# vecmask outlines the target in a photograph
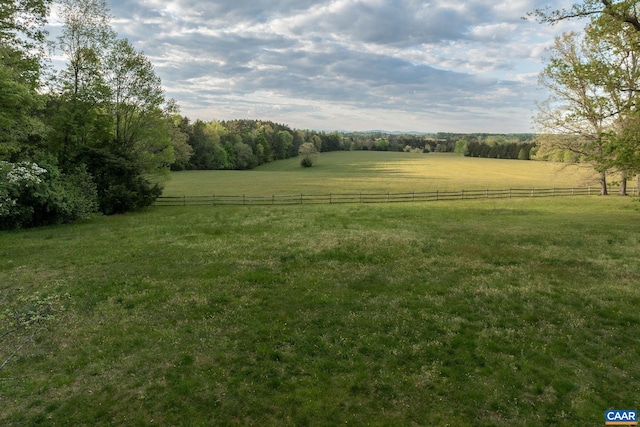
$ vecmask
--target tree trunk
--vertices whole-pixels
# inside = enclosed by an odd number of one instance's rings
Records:
[[[608,194],[606,178],[606,172],[602,171],[604,172],[600,172],[600,180],[599,178],[600,184],[600,195],[603,196],[607,196]]]
[[[627,172],[628,171],[624,170],[621,173],[621,181],[620,186],[619,195],[624,196],[628,195],[627,194]]]

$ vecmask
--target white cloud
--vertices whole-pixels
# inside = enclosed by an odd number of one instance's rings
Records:
[[[154,63],[169,97],[177,99],[184,114],[194,119],[227,119],[248,117],[276,120],[297,128],[348,129],[386,128],[390,130],[526,132],[530,130],[529,120],[534,103],[542,95],[536,85],[536,76],[542,66],[540,58],[545,48],[564,27],[547,27],[520,19],[524,15],[543,3],[538,0],[478,0],[454,2],[447,0],[215,0],[179,0],[168,3],[162,0],[109,1],[114,28],[148,56]]]

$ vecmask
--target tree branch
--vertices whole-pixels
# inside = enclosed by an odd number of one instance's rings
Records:
[[[46,329],[45,327],[42,327],[37,330],[30,336],[26,338],[24,342],[17,347],[7,358],[0,366],[0,370],[2,370],[13,357],[25,346],[34,339],[37,334],[42,331]]]

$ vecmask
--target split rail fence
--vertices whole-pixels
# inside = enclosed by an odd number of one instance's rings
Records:
[[[515,198],[553,197],[589,196],[599,195],[599,188],[591,187],[577,187],[573,188],[519,189],[515,188],[500,190],[471,190],[420,192],[392,193],[340,193],[318,194],[299,194],[260,196],[237,195],[233,196],[225,195],[193,196],[161,196],[155,202],[154,206],[211,206],[240,205],[290,205],[315,204],[378,203],[421,202],[463,200]],[[626,192],[630,195],[638,195],[638,188],[628,188]],[[609,188],[610,195],[618,194],[619,189]]]

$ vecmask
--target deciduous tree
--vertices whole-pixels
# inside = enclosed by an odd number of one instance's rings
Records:
[[[301,157],[301,165],[304,167],[309,167],[313,166],[314,160],[317,155],[318,155],[319,151],[313,143],[308,142],[302,144],[299,149],[299,154]]]
[[[607,71],[605,65],[597,61],[594,54],[594,45],[575,33],[566,33],[556,39],[545,68],[541,74],[540,81],[550,92],[550,97],[546,102],[541,104],[536,120],[543,134],[540,140],[543,145],[551,146],[559,150],[575,152],[593,164],[600,177],[601,195],[608,194],[606,176],[609,165],[605,149],[605,133],[611,128],[614,109],[611,100],[603,90],[601,84],[603,76]],[[568,135],[564,138],[555,138],[555,134]]]

